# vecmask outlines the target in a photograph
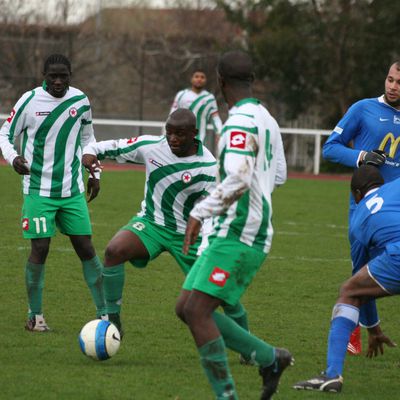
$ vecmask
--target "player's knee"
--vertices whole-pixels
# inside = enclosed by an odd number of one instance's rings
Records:
[[[175,307],[175,312],[178,318],[184,322],[186,322],[184,312],[184,303],[179,301],[178,301]]]
[[[347,299],[352,297],[353,295],[354,290],[354,286],[351,281],[352,280],[348,280],[342,284],[339,290],[339,299]]]
[[[30,260],[35,263],[40,264],[44,263],[47,257],[49,250],[49,242],[45,241],[38,241],[34,240],[36,241],[32,241]]]
[[[114,242],[110,242],[107,246],[105,252],[105,263],[108,265],[113,265],[121,263],[127,261],[129,258],[127,253],[128,253],[126,249],[118,243]]]
[[[200,320],[202,316],[199,312],[199,308],[195,306],[196,305],[192,302],[189,301],[184,304],[183,308],[182,313],[183,318],[180,318],[184,321],[189,325],[193,324],[195,322]]]

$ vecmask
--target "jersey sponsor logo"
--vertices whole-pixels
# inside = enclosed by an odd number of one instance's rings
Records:
[[[191,176],[190,172],[184,172],[181,177],[182,182],[187,183],[189,183],[192,179],[192,174]]]
[[[25,231],[29,230],[29,219],[27,218],[23,218],[22,221],[22,230],[26,230]]]
[[[69,110],[69,113],[70,117],[75,118],[77,116],[78,112],[76,108],[75,107],[71,107]]]
[[[209,277],[209,281],[217,285],[217,286],[224,287],[228,278],[229,278],[230,274],[229,272],[223,270],[218,267],[214,267],[214,269]]]
[[[162,167],[164,165],[162,164],[157,161],[153,159],[149,159],[149,162],[154,165],[158,167]]]
[[[138,139],[138,137],[133,137],[127,140],[127,144],[131,144],[135,143]]]
[[[396,115],[394,115],[393,122],[395,124],[400,124],[400,117]]]
[[[51,114],[51,112],[49,111],[39,111],[34,114],[37,116],[47,116]]]
[[[15,115],[15,109],[12,109],[12,110],[8,118],[7,117],[7,122],[10,123],[11,123],[12,120]]]
[[[246,145],[246,142],[247,134],[243,132],[241,132],[234,131],[230,133],[230,148],[243,149],[245,149]]]
[[[394,137],[393,133],[389,132],[383,139],[381,143],[378,148],[380,150],[385,151],[386,146],[389,144],[389,156],[390,158],[394,158],[396,154],[397,150],[400,140],[400,136],[396,138]]]
[[[339,134],[340,134],[344,131],[343,130],[341,127],[337,126],[336,126],[333,131]]]

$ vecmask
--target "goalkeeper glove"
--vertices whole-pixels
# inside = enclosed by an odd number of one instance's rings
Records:
[[[381,150],[376,149],[376,150],[369,151],[365,151],[362,155],[360,160],[359,165],[371,165],[377,167],[378,167],[384,164],[387,156],[385,152]]]

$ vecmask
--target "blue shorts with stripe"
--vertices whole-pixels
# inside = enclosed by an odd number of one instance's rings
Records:
[[[386,291],[391,294],[400,294],[400,249],[395,246],[388,245],[385,251],[380,255],[368,262],[368,269],[371,277]]]

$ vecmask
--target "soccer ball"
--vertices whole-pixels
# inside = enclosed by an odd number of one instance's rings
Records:
[[[99,319],[88,322],[82,329],[79,335],[79,342],[82,352],[87,356],[97,360],[106,360],[116,354],[120,346],[120,340],[121,342],[120,334],[116,326],[108,321],[106,321]]]

